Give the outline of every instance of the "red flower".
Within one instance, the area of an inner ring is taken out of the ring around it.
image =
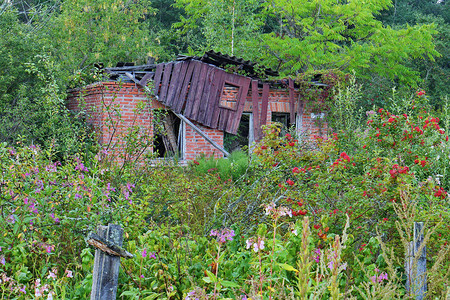
[[[301,172],[300,171],[298,167],[294,167],[292,171],[294,174],[297,173]]]
[[[421,161],[422,168],[423,167],[428,163],[426,162],[428,161],[425,160]]]
[[[321,226],[321,224],[315,224],[314,227],[315,229],[319,229]]]
[[[294,182],[290,179],[289,178],[286,182],[288,185],[293,186],[294,184]]]
[[[293,147],[294,145],[295,147],[295,142],[289,142],[289,146]]]
[[[363,148],[364,149],[368,146],[364,145]]]
[[[343,151],[340,155],[340,159],[341,158],[345,160],[350,161],[350,157],[344,152]]]
[[[299,215],[306,215],[307,211],[305,210],[306,211],[300,210],[298,212]]]
[[[261,146],[262,151],[263,150],[267,149],[267,146],[263,145],[264,146]]]
[[[419,96],[421,96],[425,94],[425,91],[421,90],[423,91],[418,91],[417,94]]]
[[[393,179],[396,175],[397,171],[393,169],[389,171],[390,174]]]
[[[288,133],[284,136],[289,140],[292,138],[291,134]]]
[[[366,245],[364,242],[364,245],[363,243],[359,249],[359,251],[362,251]]]
[[[198,164],[200,163],[195,160],[192,162],[197,165],[200,165]]]

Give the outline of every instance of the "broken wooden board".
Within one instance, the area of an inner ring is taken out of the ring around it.
[[[290,125],[296,124],[295,123],[295,110],[294,89],[294,82],[292,78],[289,78],[289,98],[290,116]]]
[[[259,97],[258,80],[252,80],[252,104],[253,122],[252,127],[253,125],[254,139],[258,142],[261,138],[262,137],[261,130],[260,116],[259,109]]]

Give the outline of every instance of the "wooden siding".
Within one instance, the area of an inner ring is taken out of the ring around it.
[[[223,130],[233,134],[237,133],[240,120],[251,81],[249,77],[228,73],[218,67],[194,60],[184,60],[186,61],[173,62],[157,65],[154,77],[154,90],[160,102],[174,111],[181,114],[190,119],[210,128]],[[226,83],[239,87],[235,109],[228,107],[224,107],[220,105],[220,98]]]

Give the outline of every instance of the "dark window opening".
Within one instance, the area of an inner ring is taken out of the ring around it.
[[[275,112],[273,113],[272,114],[272,122],[277,122],[282,124],[281,133],[280,131],[280,136],[284,136],[289,130],[290,126],[290,113],[285,113]]]
[[[224,148],[230,153],[237,150],[244,150],[248,149],[249,145],[252,141],[253,137],[251,127],[252,129],[251,119],[252,119],[250,114],[243,114],[240,121],[238,129],[237,134],[235,135],[225,132],[224,135]]]
[[[173,114],[173,112],[161,109],[154,109],[153,112],[153,131],[154,136],[153,147],[153,152],[157,154],[157,157],[161,158],[166,157],[173,157],[177,156],[182,158],[183,150],[183,136],[182,123],[180,119]]]

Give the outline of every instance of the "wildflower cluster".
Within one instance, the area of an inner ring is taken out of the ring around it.
[[[210,236],[214,236],[217,237],[217,241],[222,244],[226,243],[228,241],[232,241],[235,234],[234,230],[226,228],[219,230],[211,230],[210,235]]]

